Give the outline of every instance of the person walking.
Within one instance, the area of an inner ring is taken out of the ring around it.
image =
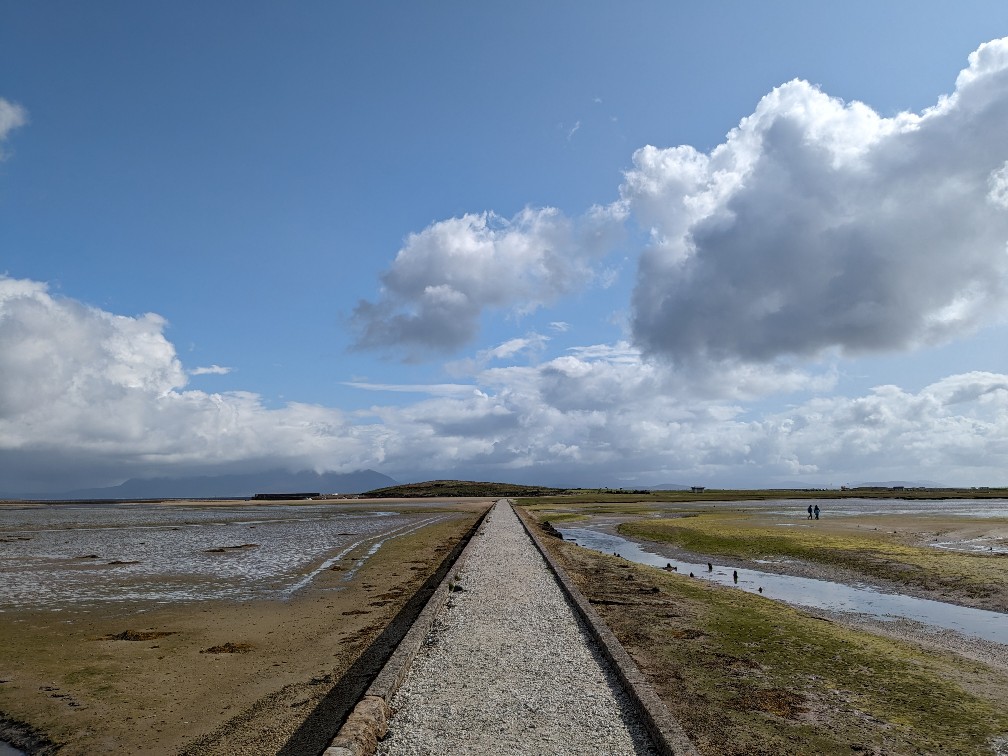
[[[814,508],[814,514],[816,521],[817,519],[818,521],[819,517],[820,510],[817,504],[816,504]]]
[[[813,508],[811,504],[808,507],[808,519],[813,519]]]

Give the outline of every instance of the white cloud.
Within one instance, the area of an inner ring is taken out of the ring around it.
[[[991,172],[988,178],[988,190],[987,198],[990,203],[1000,208],[1008,209],[1008,160],[1001,167]]]
[[[774,90],[708,155],[688,147],[639,149],[622,188],[623,199],[652,239],[640,260],[633,315],[633,337],[646,351],[680,362],[724,361],[772,362],[781,358],[813,358],[833,350],[849,353],[904,349],[941,342],[1003,315],[1008,283],[1008,212],[1004,212],[1004,168],[1008,154],[1008,39],[986,44],[970,57],[970,67],[958,77],[956,91],[927,112],[884,118],[859,102],[844,104],[803,81],[792,81]]]
[[[466,396],[478,393],[474,385],[460,384],[396,384],[374,383],[363,381],[351,381],[343,384],[359,389],[384,392],[425,394],[433,396]]]
[[[116,482],[126,477],[238,465],[253,469],[262,459],[294,469],[319,468],[353,470],[373,464],[380,451],[367,426],[353,424],[338,410],[294,404],[278,410],[267,410],[257,395],[240,391],[220,395],[184,389],[188,378],[172,345],[164,336],[165,320],[153,313],[134,318],[111,314],[65,298],[53,297],[43,283],[2,277],[0,281],[0,457],[0,476],[11,491],[19,480],[24,490],[59,490],[61,474],[78,476],[68,487]]]
[[[938,478],[947,483],[969,485],[1003,484],[1005,480],[1004,461],[1008,448],[1008,376],[980,371],[946,377],[914,393],[891,385],[879,386],[865,396],[819,398],[764,422],[761,426],[780,428],[776,441],[780,449],[825,474],[844,482],[900,478]]]
[[[269,466],[336,471],[376,468],[398,477],[428,477],[441,471],[465,477],[593,485],[622,480],[640,484],[704,482],[729,486],[801,481],[816,484],[927,476],[952,483],[983,484],[1003,482],[1003,461],[1008,450],[1008,375],[976,372],[950,376],[913,393],[894,386],[880,386],[862,397],[815,397],[785,411],[754,413],[745,402],[768,391],[764,383],[787,380],[796,391],[830,385],[832,375],[761,371],[749,363],[731,366],[706,381],[646,360],[631,343],[584,346],[535,364],[476,367],[468,383],[406,385],[356,382],[350,385],[373,391],[426,394],[418,401],[350,414],[322,406],[293,403],[268,410],[255,393],[209,393],[185,389],[186,376],[159,316],[121,317],[51,295],[42,283],[4,278],[0,280],[0,473],[7,491],[52,490],[114,483],[127,477],[245,471]],[[501,355],[517,355],[522,339],[500,345]]]
[[[189,374],[194,376],[205,375],[226,375],[232,373],[232,368],[215,365],[203,367],[198,367],[189,371]]]
[[[360,301],[352,315],[360,347],[406,348],[408,359],[420,358],[426,350],[448,352],[470,341],[478,332],[480,315],[486,309],[507,310],[520,314],[530,312],[590,283],[596,275],[594,264],[614,247],[623,219],[619,208],[595,208],[578,220],[569,219],[553,208],[526,209],[508,221],[490,212],[436,222],[423,231],[409,236],[390,268],[382,276],[383,289],[377,302]]]
[[[19,105],[0,98],[0,145],[6,140],[10,132],[19,127],[25,125],[28,121],[28,113],[23,107]],[[0,160],[4,159],[4,152],[0,149]]]

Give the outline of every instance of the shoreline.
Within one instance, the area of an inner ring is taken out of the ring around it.
[[[480,515],[482,505],[442,505],[458,513],[452,518],[386,542],[375,554],[368,554],[367,543],[343,560],[350,569],[363,560],[350,580],[343,579],[348,570],[337,564],[318,573],[306,587],[290,598],[245,600],[217,599],[160,605],[150,602],[104,604],[80,610],[34,609],[0,611],[0,715],[23,726],[13,728],[6,739],[16,747],[30,744],[29,733],[42,734],[66,755],[116,753],[156,754],[179,753],[199,742],[201,754],[232,754],[279,751],[329,697],[337,682],[410,600]]]
[[[1008,645],[982,639],[930,624],[905,618],[882,619],[863,613],[818,609],[806,606],[787,604],[811,616],[938,651],[952,653],[1008,672]],[[824,565],[809,561],[758,560],[716,556],[718,566],[741,570],[759,571],[865,587],[883,593],[909,596],[962,607],[983,609],[1005,614],[1008,623],[1008,601],[980,602],[963,595],[949,595],[894,581],[888,581],[848,569]],[[629,537],[618,532],[618,524],[628,519],[599,516],[596,520],[598,530],[633,541],[649,551],[674,560],[702,563],[712,561],[714,557],[688,551],[669,543]]]

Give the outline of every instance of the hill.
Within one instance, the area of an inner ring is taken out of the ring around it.
[[[421,498],[454,497],[531,497],[562,494],[568,491],[565,489],[502,483],[449,480],[438,480],[418,483],[395,485],[368,491],[360,496],[371,498]]]

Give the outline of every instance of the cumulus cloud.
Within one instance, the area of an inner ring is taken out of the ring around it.
[[[936,473],[948,484],[974,485],[1001,484],[1005,476],[1003,462],[1008,449],[1008,375],[985,372],[972,372],[945,377],[913,393],[892,385],[881,385],[862,397],[821,397],[754,425],[765,439],[773,438],[773,447],[780,453],[802,461],[806,468],[844,482],[901,477],[930,477]]]
[[[520,314],[530,312],[588,284],[597,275],[593,265],[614,247],[623,224],[620,208],[595,208],[580,219],[569,219],[554,208],[526,209],[508,221],[492,213],[473,214],[434,223],[422,232],[410,235],[389,269],[382,274],[382,291],[377,301],[359,301],[352,318],[359,347],[401,347],[412,360],[429,350],[448,352],[470,341],[478,333],[480,314],[488,309],[507,310]]]
[[[294,403],[269,410],[254,392],[210,393],[186,389],[187,374],[164,333],[165,321],[157,316],[123,317],[54,296],[39,282],[0,278],[0,475],[8,492],[111,485],[125,478],[245,471],[268,467],[344,471],[374,467],[402,479],[433,477],[440,471],[464,477],[589,485],[679,483],[749,485],[802,480],[814,484],[915,477],[920,469],[955,484],[999,482],[1008,445],[1008,375],[974,372],[947,377],[916,392],[883,385],[860,397],[815,396],[783,412],[755,413],[745,402],[764,391],[763,381],[774,380],[808,390],[831,376],[756,369],[746,362],[725,369],[718,388],[649,360],[631,343],[588,345],[529,365],[474,365],[469,382],[411,385],[357,382],[352,385],[371,391],[422,394],[417,401],[349,413],[323,406]],[[512,356],[525,347],[518,340],[500,345],[501,356]]]
[[[861,102],[845,103],[798,79],[776,88],[709,154],[686,146],[664,149],[648,146],[637,151],[621,190],[624,201],[652,237],[640,260],[631,321],[635,340],[646,352],[681,362],[737,360],[764,363],[783,358],[904,349],[941,342],[1003,314],[1008,272],[1008,181],[1005,168],[1008,155],[1008,41],[988,42],[972,54],[952,93],[926,112],[883,117]]]
[[[747,376],[737,372],[725,375],[724,384],[733,386],[732,392],[719,389],[717,398],[710,398],[706,387],[643,358],[639,350],[627,343],[581,347],[534,365],[485,367],[472,376],[480,390],[467,395],[436,398],[407,407],[391,407],[375,409],[395,440],[387,449],[386,463],[407,472],[416,464],[415,451],[427,443],[429,451],[424,461],[440,470],[464,468],[469,475],[571,484],[601,485],[628,478],[651,484],[695,476],[700,468],[726,470],[743,462],[757,431],[739,420],[745,409],[726,393],[739,397],[747,391]]]
[[[292,403],[279,410],[266,409],[257,395],[245,392],[214,394],[184,389],[188,378],[172,343],[164,336],[165,320],[154,313],[136,317],[115,315],[67,298],[54,297],[44,283],[0,277],[0,452],[0,475],[8,486],[20,479],[24,490],[52,490],[60,470],[82,476],[74,484],[106,484],[130,477],[235,465],[253,469],[263,460],[295,469],[333,469],[334,459],[340,471],[360,469],[380,458],[380,444],[368,426],[350,422],[341,411]]]
[[[25,125],[28,121],[28,116],[27,112],[23,107],[19,105],[0,98],[0,147],[7,138],[10,132],[19,127]],[[5,157],[4,152],[0,148],[0,161]]]

